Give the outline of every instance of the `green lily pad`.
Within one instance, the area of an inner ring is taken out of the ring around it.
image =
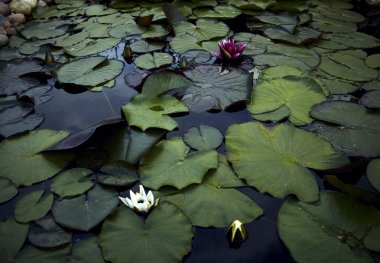
[[[153,73],[148,76],[145,81],[142,90],[142,94],[147,97],[154,97],[162,94],[170,90],[176,89],[180,89],[188,87],[194,84],[189,80],[183,76],[172,71],[164,70],[157,72]]]
[[[326,98],[320,86],[311,78],[292,76],[284,76],[286,77],[260,81],[255,87],[253,91],[251,101],[248,107],[249,111],[253,114],[260,114],[274,111],[286,106],[288,109],[289,114],[284,117],[289,117],[289,120],[296,125],[304,125],[312,122],[312,118],[310,118],[309,113],[312,106],[326,100]],[[283,116],[286,114],[280,114]]]
[[[74,84],[88,86],[96,86],[100,84],[108,81],[114,78],[120,74],[123,68],[123,64],[121,61],[112,59],[108,60],[103,57],[91,57],[87,58],[81,59],[65,64],[56,71],[58,82],[65,83]]]
[[[116,208],[119,202],[117,197],[118,193],[111,189],[104,188],[97,185],[85,195],[81,195],[77,197],[64,199],[55,201],[52,210],[55,221],[59,224],[65,227],[76,230],[87,231],[99,224],[102,221]],[[70,210],[70,213],[65,212]]]
[[[178,91],[179,94],[184,96],[183,100],[190,108],[193,111],[199,112],[211,109],[225,110],[229,106],[237,102],[248,100],[252,86],[252,75],[246,70],[235,68],[231,68],[226,72],[220,72],[220,67],[209,65],[201,65],[192,70],[184,72],[187,77],[195,83],[192,86]]]
[[[145,40],[138,40],[140,41],[136,41],[130,44],[130,47],[134,53],[145,53],[149,52],[162,50],[162,49],[165,45],[165,43],[155,42],[148,42]]]
[[[357,27],[355,23],[350,22],[346,21],[340,21],[338,20],[325,17],[314,12],[311,24],[313,28],[323,32],[341,33],[352,34],[350,33],[355,33],[357,31]]]
[[[106,7],[105,5],[96,4],[94,5],[88,6],[85,10],[85,14],[88,16],[102,16],[112,14],[118,12],[116,9]]]
[[[129,208],[121,207],[110,217],[104,222],[100,235],[100,244],[105,259],[115,263],[125,262],[126,257],[130,261],[153,262],[180,262],[185,255],[191,250],[191,244],[193,235],[192,226],[189,220],[178,207],[168,203],[162,203],[150,213],[148,217],[145,221]]]
[[[162,95],[158,97],[149,98],[142,94],[136,96],[126,105],[122,106],[122,110],[126,118],[129,125],[138,127],[144,131],[149,128],[159,128],[167,130],[171,130],[175,129],[178,125],[176,121],[167,115],[175,113],[188,112],[187,106],[182,102],[173,97],[165,95]]]
[[[367,204],[362,203],[343,194],[335,192],[321,192],[319,204],[310,204],[299,202],[293,199],[287,199],[279,211],[278,220],[278,225],[280,237],[290,251],[294,259],[298,262],[327,262],[334,258],[334,262],[344,263],[365,262],[374,262],[373,258],[370,256],[368,248],[364,245],[362,241],[366,236],[375,226],[380,224],[380,214],[377,209]],[[378,231],[377,236],[378,241],[380,237]]]
[[[18,136],[14,136],[4,140],[0,144],[0,175],[9,179],[16,185],[30,185],[47,179],[53,176],[65,167],[72,160],[72,154],[61,152],[43,152],[67,137],[69,133],[64,131],[42,130],[37,130]]]
[[[119,38],[110,38],[92,39],[88,38],[83,41],[71,46],[68,46],[64,47],[64,51],[69,55],[77,57],[81,57],[96,54],[107,50],[112,48],[118,44],[119,44],[120,40]]]
[[[331,94],[347,94],[352,93],[356,91],[360,88],[360,85],[355,83],[340,79],[330,79],[320,78],[321,80],[326,86]]]
[[[99,242],[97,238],[95,237],[90,237],[90,238],[82,240],[74,245],[72,248],[72,250],[71,254],[68,258],[69,262],[76,263],[102,263],[106,262],[104,261],[102,253],[99,246]]]
[[[198,150],[198,151],[215,149],[217,148],[222,144],[223,140],[223,135],[218,129],[208,125],[203,125],[203,124],[198,127],[193,127],[191,128],[184,134],[183,139],[185,143],[194,149]]]
[[[229,3],[230,4],[238,7],[243,9],[256,10],[265,10],[269,8],[270,7],[275,6],[277,2],[274,0],[230,0]]]
[[[296,27],[293,33],[289,33],[288,31],[281,28],[274,27],[270,27],[264,31],[264,34],[269,38],[273,40],[277,40],[288,43],[298,45],[302,45],[308,43],[314,42],[315,41],[320,37],[321,33],[318,31],[305,27]]]
[[[90,34],[87,32],[86,31],[82,31],[82,32],[77,33],[67,36],[63,37],[65,38],[60,38],[57,42],[56,40],[55,46],[62,47],[68,47],[79,43],[83,41],[88,38]]]
[[[37,190],[30,193],[26,195],[16,203],[14,213],[15,219],[19,222],[23,223],[27,223],[31,221],[40,219],[46,215],[50,210],[54,200],[54,196],[50,193],[43,196],[45,190]]]
[[[158,68],[162,66],[171,64],[173,60],[172,56],[166,53],[154,52],[153,55],[149,53],[140,56],[135,59],[134,62],[137,67],[149,70],[151,69]]]
[[[47,249],[39,248],[29,245],[25,247],[24,247],[17,256],[14,262],[17,263],[50,263],[65,262],[70,253],[71,249],[71,245],[68,245],[61,247],[51,249]]]
[[[199,43],[198,45],[198,40],[194,37],[190,35],[182,34],[184,35],[177,36],[173,38],[170,42],[170,45],[173,50],[178,53],[182,53],[193,49],[202,49],[202,47]]]
[[[141,34],[141,37],[145,39],[146,38],[157,38],[165,36],[170,33],[166,29],[166,28],[161,25],[157,24],[153,24],[149,26],[144,33]]]
[[[344,10],[340,8],[325,8],[321,7],[319,8],[318,9],[319,13],[325,17],[338,20],[341,21],[346,21],[355,23],[359,23],[365,21],[365,17],[362,15],[356,12],[348,10]]]
[[[211,53],[204,50],[200,50],[194,49],[193,50],[189,50],[181,54],[182,56],[182,58],[186,58],[189,63],[197,63],[202,64],[200,63],[205,63],[211,60]]]
[[[0,62],[0,95],[7,95],[18,94],[36,85],[40,84],[39,80],[29,77],[24,77],[24,75],[32,73],[42,72],[43,68],[35,61],[31,60],[16,60],[9,62]]]
[[[380,159],[374,159],[368,164],[367,169],[367,176],[369,180],[375,189],[377,189],[380,193]]]
[[[324,34],[323,38],[327,39],[338,44],[344,45],[348,47],[357,48],[371,48],[378,47],[380,44],[380,40],[370,35],[360,32],[351,32],[353,33],[345,34],[334,34],[336,33],[330,34]]]
[[[12,183],[9,179],[0,177],[0,204],[6,202],[11,199],[16,195],[17,195],[18,191],[17,187]]]
[[[293,32],[297,25],[298,21],[298,19],[296,15],[289,14],[288,12],[283,12],[278,14],[270,12],[264,12],[259,15],[255,16],[254,19],[264,23],[280,26],[281,28],[286,29],[289,33],[293,33]]]
[[[312,68],[311,67],[302,61],[296,58],[285,56],[281,54],[276,54],[266,53],[268,54],[263,54],[255,55],[254,57],[255,65],[260,66],[271,66],[271,67],[284,65],[298,68],[304,70],[309,70]]]
[[[368,108],[380,109],[380,90],[373,90],[366,93],[361,97],[360,102],[360,103]]]
[[[60,246],[71,242],[72,237],[72,233],[71,233],[57,225],[51,216],[51,214],[41,219],[30,225],[30,230],[28,236],[29,242],[35,246],[45,248],[51,248]]]
[[[18,252],[22,247],[26,238],[28,231],[28,224],[23,224],[16,222],[13,218],[9,218],[4,221],[0,221],[0,233],[1,237],[0,242],[0,254],[2,262],[7,263],[15,262],[13,261]]]
[[[224,19],[231,19],[236,17],[240,15],[241,14],[241,10],[230,5],[218,5],[213,8],[209,8],[203,7],[193,9],[193,14],[199,18],[205,18]]]
[[[94,183],[87,178],[92,175],[92,171],[88,169],[82,168],[73,168],[59,174],[54,180],[50,187],[50,190],[61,197],[73,196],[82,194],[93,187]]]
[[[103,174],[98,174],[98,179],[101,184],[111,186],[129,186],[133,184],[139,180],[139,177],[136,168],[132,165],[124,161],[117,161],[109,162],[102,166],[100,170]]]
[[[112,37],[117,38],[121,38],[132,35],[139,35],[145,32],[147,30],[146,29],[137,25],[134,21],[131,21],[125,24],[121,24],[114,27],[110,30],[109,31],[109,35]]]
[[[197,183],[201,183],[205,174],[209,170],[217,167],[217,152],[213,150],[202,151],[189,154],[190,148],[183,142],[182,138],[175,137],[169,140],[162,140],[147,153],[143,157],[139,165],[141,183],[147,187],[156,190],[163,186],[172,186],[178,189],[181,189],[191,184]]]
[[[377,139],[380,135],[380,114],[375,112],[368,111],[365,107],[354,103],[339,101],[330,101],[314,106],[310,114],[312,118],[323,121],[323,122],[315,124],[313,131],[325,138],[331,143],[351,156],[375,157],[380,155],[380,141]]]
[[[321,58],[321,63],[319,66],[320,69],[325,72],[336,77],[351,81],[369,81],[374,79],[379,76],[377,71],[366,66],[364,60],[350,55],[336,53],[334,54],[329,54]]]
[[[335,151],[328,142],[313,134],[297,128],[289,124],[282,124],[272,127],[266,127],[262,124],[257,122],[250,122],[242,124],[233,124],[228,130],[226,136],[226,146],[228,159],[232,164],[239,177],[245,179],[248,184],[256,188],[261,192],[266,192],[276,197],[284,197],[290,194],[295,194],[299,200],[306,202],[317,201],[319,192],[318,186],[313,175],[307,168],[322,170],[336,168],[349,164],[349,159],[342,154]]]
[[[66,33],[66,30],[70,27],[68,26],[66,21],[60,20],[55,20],[57,21],[52,21],[42,22],[32,21],[25,25],[25,29],[23,29],[20,33],[27,39],[35,38],[40,39],[46,39],[60,36]]]
[[[207,19],[198,19],[195,25],[189,22],[181,22],[175,25],[173,29],[174,29],[175,36],[179,36],[185,34],[192,36],[198,40],[196,41],[200,41],[209,40],[215,38],[220,38],[225,36],[228,34],[229,30],[228,26],[222,22],[218,22],[217,20]]]
[[[365,60],[366,65],[371,68],[379,69],[380,67],[380,54],[375,54],[368,56]]]

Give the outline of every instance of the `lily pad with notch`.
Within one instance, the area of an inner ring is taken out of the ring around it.
[[[376,109],[380,109],[380,90],[371,90],[373,91],[369,91],[362,96],[360,100],[360,103],[368,108]]]
[[[77,57],[81,57],[95,54],[108,50],[112,48],[120,43],[120,39],[118,38],[107,38],[93,39],[87,38],[84,40],[74,45],[64,47],[64,51],[69,55]]]
[[[118,187],[123,186],[130,186],[139,180],[139,175],[138,177],[137,169],[132,165],[125,161],[118,160],[116,161],[111,161],[107,163],[100,168],[101,173],[97,174],[98,179],[101,184],[109,186],[113,186]]]
[[[54,193],[61,197],[75,196],[82,194],[90,189],[94,186],[94,183],[90,180],[93,173],[91,170],[84,168],[72,168],[61,173],[57,175],[53,182],[50,186],[50,190]]]
[[[68,244],[60,247],[47,249],[48,248],[38,248],[34,246],[30,245],[25,246],[20,252],[15,259],[15,263],[57,263],[57,260],[62,262],[66,261],[70,253],[71,249],[71,245]]]
[[[173,62],[173,58],[170,54],[159,52],[154,52],[153,55],[149,53],[144,54],[138,57],[134,60],[135,65],[140,68],[146,69],[148,70],[158,68],[165,65],[169,65]]]
[[[69,262],[73,262],[73,263],[77,262],[86,263],[103,263],[105,262],[100,248],[98,238],[95,236],[85,239],[83,239],[79,242],[74,245],[73,245],[71,253],[69,257],[68,258]]]
[[[229,30],[228,26],[225,23],[210,19],[198,19],[195,25],[189,22],[181,22],[175,25],[173,29],[174,29],[175,36],[179,36],[185,34],[192,36],[199,41],[209,40],[215,38],[220,38],[225,36],[228,34]]]
[[[17,195],[18,191],[17,187],[8,179],[6,178],[0,177],[0,204],[6,202],[10,200],[15,196]]]
[[[0,254],[2,262],[7,263],[15,262],[14,260],[16,255],[22,247],[26,239],[28,231],[28,225],[19,223],[12,218],[12,217],[0,222],[0,237],[1,235],[0,244]]]
[[[198,150],[198,151],[215,149],[219,147],[223,142],[223,135],[218,129],[208,125],[201,124],[199,127],[192,127],[183,135],[183,139],[185,143],[194,149]]]

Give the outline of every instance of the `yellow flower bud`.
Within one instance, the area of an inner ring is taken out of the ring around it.
[[[232,243],[234,243],[244,241],[247,237],[247,232],[242,222],[238,220],[234,220],[230,225],[228,229],[227,230],[227,235],[229,236],[231,244]]]

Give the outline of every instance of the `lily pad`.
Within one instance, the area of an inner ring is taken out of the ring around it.
[[[14,136],[4,140],[0,144],[0,175],[9,178],[15,185],[30,185],[47,179],[53,176],[65,167],[72,160],[72,154],[61,152],[43,152],[45,151],[65,138],[69,135],[69,132],[48,130],[37,130],[18,136]]]
[[[162,66],[171,64],[173,60],[172,56],[166,53],[154,52],[153,55],[149,53],[140,56],[136,58],[134,62],[137,67],[149,70],[151,69],[158,68]]]
[[[180,89],[188,87],[194,84],[189,80],[183,76],[179,74],[172,71],[166,70],[153,73],[148,76],[145,81],[142,90],[142,94],[147,97],[154,97],[162,94],[170,90],[176,89]]]
[[[227,35],[229,31],[228,27],[225,23],[210,19],[198,19],[195,25],[189,22],[181,22],[174,26],[174,30],[175,36],[179,36],[185,34],[191,35],[199,41],[210,40],[210,39],[223,37]]]
[[[214,9],[202,7],[193,9],[193,14],[199,18],[206,18],[225,19],[231,19],[236,17],[240,15],[241,14],[241,10],[230,5],[219,5],[212,8]]]
[[[190,35],[182,34],[184,35],[177,36],[173,38],[170,42],[170,45],[173,50],[178,53],[182,53],[193,49],[202,49],[202,48],[201,44],[199,44],[197,39],[194,37]]]
[[[130,47],[134,53],[145,53],[154,51],[158,51],[162,49],[165,45],[165,43],[155,42],[148,42],[144,40],[138,40],[140,41],[136,41],[130,44]]]
[[[191,128],[184,134],[183,139],[186,144],[195,149],[199,151],[206,150],[216,149],[217,148],[222,144],[223,140],[223,135],[218,129],[208,125],[203,125],[203,124],[198,127],[193,127]]]
[[[375,189],[377,189],[380,193],[380,159],[374,159],[368,164],[367,169],[367,176],[369,180]]]
[[[97,238],[98,237],[90,237],[90,238],[82,240],[74,245],[72,248],[71,256],[70,254],[69,258],[69,262],[76,263],[102,263],[106,262],[104,261],[102,253],[99,246],[99,242]]]
[[[380,141],[377,139],[380,135],[380,114],[369,111],[364,107],[354,103],[339,101],[330,101],[314,106],[310,114],[312,118],[323,121],[314,125],[312,130],[349,155],[354,156],[375,157],[380,155]]]
[[[94,39],[86,38],[85,40],[74,45],[64,47],[64,51],[69,55],[77,57],[81,57],[96,54],[107,50],[112,48],[118,44],[119,44],[120,40],[119,38],[106,38]]]
[[[380,54],[375,54],[368,56],[365,60],[366,65],[371,68],[379,69],[380,67]]]
[[[88,32],[84,31],[77,33],[61,38],[57,41],[56,40],[55,46],[62,47],[67,47],[72,46],[81,42],[88,38],[90,34]]]
[[[314,42],[315,41],[321,36],[321,32],[305,27],[297,27],[293,33],[289,33],[289,32],[281,28],[274,27],[270,27],[264,31],[264,34],[269,38],[273,40],[277,40],[288,43],[298,45],[302,45],[308,43]]]
[[[370,35],[360,32],[353,32],[349,34],[324,34],[323,38],[327,39],[338,44],[344,45],[348,47],[357,48],[372,48],[380,46],[380,40]]]
[[[139,180],[139,177],[136,168],[132,165],[124,161],[115,161],[106,163],[100,170],[103,174],[98,174],[98,179],[101,184],[111,186],[129,186],[133,184]]]
[[[356,200],[337,192],[321,192],[319,204],[310,204],[299,202],[293,199],[287,199],[279,211],[278,220],[278,225],[280,237],[290,251],[292,255],[297,262],[326,262],[334,258],[334,262],[347,262],[351,263],[356,262],[375,262],[370,255],[369,250],[362,241],[376,226],[380,224],[380,214],[377,209],[367,204],[361,203]],[[377,233],[377,241],[380,237]]]
[[[93,187],[94,183],[89,179],[89,176],[92,175],[92,171],[88,169],[82,168],[73,168],[59,174],[54,180],[50,187],[50,190],[61,197],[73,196],[82,194]]]
[[[19,223],[12,218],[8,218],[8,219],[4,221],[0,221],[0,233],[1,237],[0,242],[0,254],[2,262],[7,263],[15,262],[13,261],[18,252],[22,247],[26,238],[28,231],[28,225]]]
[[[69,27],[69,26],[66,21],[60,20],[55,20],[57,21],[38,22],[32,21],[25,25],[25,29],[22,30],[21,33],[25,38],[29,39],[33,38],[42,39],[46,39],[60,36],[66,33],[66,31]]]
[[[120,74],[123,68],[123,64],[121,61],[112,59],[108,60],[103,57],[91,57],[87,58],[81,59],[65,64],[56,71],[58,82],[65,83],[74,84],[88,86],[96,86],[101,83],[106,82],[114,78]]]
[[[197,152],[189,153],[190,149],[182,140],[181,138],[176,137],[169,140],[162,140],[147,153],[143,157],[139,165],[141,183],[145,186],[156,190],[163,186],[172,186],[178,189],[181,189],[191,184],[197,183],[201,183],[205,174],[209,170],[217,167],[217,152],[213,150],[209,150]]]
[[[237,102],[248,100],[252,86],[252,76],[248,71],[237,68],[232,68],[225,72],[220,72],[220,67],[208,65],[203,65],[195,68],[195,69],[185,72],[187,77],[194,82],[193,86],[178,91],[179,94],[184,96],[183,100],[190,108],[193,111],[199,112],[211,109],[225,110],[229,106]]]
[[[180,262],[185,255],[191,250],[191,244],[193,235],[192,226],[189,220],[178,207],[168,203],[162,203],[150,213],[148,217],[145,221],[129,208],[121,207],[110,217],[104,222],[100,235],[100,244],[105,259],[115,263],[125,262],[126,257],[129,261],[154,262]]]
[[[117,192],[111,189],[104,188],[97,185],[85,195],[81,195],[77,197],[64,199],[55,201],[52,210],[55,221],[59,224],[65,227],[76,230],[87,231],[99,224],[102,221],[116,208],[119,202],[117,196]]]
[[[31,60],[16,60],[9,62],[0,62],[0,95],[7,95],[18,94],[41,83],[38,80],[30,77],[25,77],[24,75],[32,73],[42,72],[43,68],[35,61]]]
[[[142,94],[136,96],[126,105],[122,106],[122,110],[127,120],[129,125],[138,127],[144,131],[150,128],[159,128],[167,130],[171,130],[175,129],[178,125],[176,121],[168,116],[167,115],[175,113],[188,112],[187,106],[182,102],[173,97],[165,95],[162,95],[158,97],[149,98]]]
[[[307,168],[322,170],[337,168],[349,164],[349,160],[341,153],[336,152],[327,141],[313,134],[297,128],[289,124],[282,124],[271,127],[266,127],[262,124],[257,122],[250,122],[242,124],[233,124],[228,130],[226,136],[226,146],[228,159],[232,164],[239,177],[246,180],[248,184],[256,188],[261,192],[266,192],[276,197],[284,197],[290,194],[296,195],[298,199],[304,202],[317,201],[319,192],[317,183],[313,175]]]
[[[72,237],[72,233],[65,230],[55,223],[51,215],[49,215],[41,219],[30,225],[30,230],[28,236],[29,242],[38,247],[47,248],[51,248],[60,246],[71,242]]]
[[[361,97],[360,102],[360,103],[368,108],[380,109],[380,90],[373,90],[366,93]]]
[[[326,98],[320,86],[311,78],[292,76],[286,76],[284,77],[260,81],[255,87],[253,91],[251,101],[248,107],[249,111],[253,114],[259,114],[271,112],[279,109],[285,106],[288,108],[289,115],[281,114],[281,115],[290,118],[288,119],[296,125],[304,125],[312,122],[312,118],[309,117],[309,112],[312,106],[326,100]]]
[[[0,203],[2,203],[6,202],[14,197],[18,193],[18,189],[16,187],[9,179],[0,177]]]
[[[40,219],[46,215],[50,210],[54,200],[54,196],[50,193],[43,196],[45,190],[36,190],[26,195],[16,203],[15,209],[14,211],[15,219],[19,222],[23,223],[27,223],[31,221]]]
[[[29,245],[25,247],[24,247],[17,256],[14,262],[17,263],[54,263],[61,262],[59,261],[65,262],[65,261],[69,255],[71,250],[71,246],[69,245],[64,245],[66,246],[51,249],[47,249],[39,248]]]

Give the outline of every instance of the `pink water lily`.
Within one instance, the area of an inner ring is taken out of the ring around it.
[[[210,52],[218,58],[224,60],[237,60],[241,55],[247,45],[242,43],[235,45],[235,40],[233,39],[224,39],[218,43],[220,51],[220,54],[212,51]]]

